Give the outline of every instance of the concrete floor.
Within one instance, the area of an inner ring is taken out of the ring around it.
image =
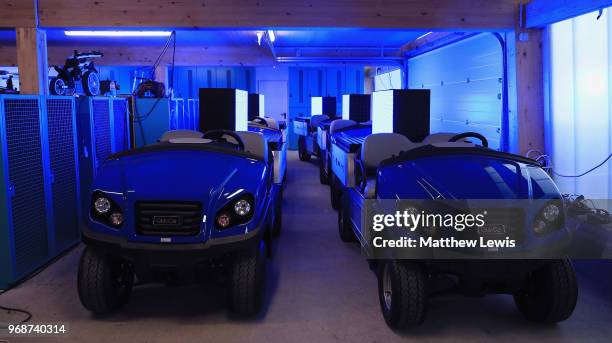
[[[379,310],[376,277],[369,270],[357,246],[343,243],[338,238],[335,213],[329,205],[328,188],[319,184],[316,163],[299,162],[295,153],[289,153],[288,181],[283,208],[283,234],[278,245],[276,259],[269,264],[267,307],[260,317],[250,320],[238,320],[227,316],[224,287],[217,283],[185,287],[145,286],[136,288],[128,305],[112,317],[95,318],[80,305],[76,289],[77,264],[82,247],[76,249],[32,279],[0,296],[0,305],[29,309],[33,314],[33,323],[67,323],[70,333],[60,338],[21,339],[26,342],[58,341],[67,342],[323,342],[349,341],[353,342],[438,341],[455,342],[460,341],[479,342],[498,341],[521,342],[529,341],[548,342],[609,342],[612,335],[612,297],[609,290],[581,276],[580,298],[574,316],[561,324],[543,327],[529,323],[520,316],[509,296],[491,296],[476,299],[449,295],[431,300],[426,324],[409,332],[394,332],[385,325]],[[22,315],[0,311],[0,322],[19,321]]]

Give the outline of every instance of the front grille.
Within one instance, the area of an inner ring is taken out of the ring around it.
[[[202,220],[202,205],[198,202],[138,202],[135,207],[136,219],[136,233],[141,235],[154,236],[193,236],[199,233]]]
[[[525,214],[522,208],[486,208],[488,209],[475,209],[469,212],[473,214],[483,213],[486,210],[487,214],[485,218],[485,227],[490,228],[494,227],[503,228],[503,232],[496,233],[494,232],[484,232],[476,228],[462,231],[456,235],[458,239],[478,239],[479,237],[483,237],[491,239],[509,237],[514,240],[519,244],[523,242],[525,234]]]

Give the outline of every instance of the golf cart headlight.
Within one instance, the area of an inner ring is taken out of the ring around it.
[[[109,219],[110,223],[114,226],[121,226],[124,220],[122,213],[118,212],[114,212],[110,215]]]
[[[101,214],[105,214],[109,212],[111,208],[111,203],[109,199],[103,196],[101,196],[96,199],[94,203],[94,208],[97,213]]]
[[[536,220],[534,223],[533,227],[533,231],[537,234],[540,235],[545,233],[547,229],[547,226],[544,220]]]
[[[564,216],[562,204],[558,201],[554,200],[543,206],[534,220],[532,228],[536,235],[543,235],[557,230],[564,226]]]
[[[547,204],[542,211],[542,216],[545,221],[550,223],[556,221],[559,217],[560,213],[560,209],[557,205],[553,204]]]
[[[217,218],[217,225],[221,228],[226,228],[230,226],[231,222],[231,218],[229,214],[230,213],[221,213]]]
[[[248,215],[251,211],[251,205],[247,200],[243,199],[237,201],[234,205],[234,211],[237,215],[241,216],[245,216]]]

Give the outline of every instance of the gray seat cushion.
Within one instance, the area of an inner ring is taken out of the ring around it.
[[[330,118],[326,115],[312,115],[310,118],[310,127],[316,129],[321,122]]]
[[[267,122],[268,127],[275,129],[279,129],[279,126],[276,120],[272,118],[268,117],[264,117],[263,119]]]
[[[332,134],[338,130],[358,124],[355,121],[351,120],[337,119],[339,120],[334,120],[330,125],[330,134]]]
[[[376,168],[384,160],[399,154],[402,151],[406,151],[421,145],[417,143],[414,143],[404,136],[400,134],[392,133],[378,133],[366,137],[361,150],[361,159],[363,162],[366,169]]]
[[[181,139],[185,138],[194,139],[198,139],[202,138],[204,134],[202,132],[193,130],[170,130],[172,131],[168,131],[163,134],[160,140],[162,142],[167,142],[171,140],[172,139]]]
[[[245,149],[248,152],[262,158],[266,161],[268,160],[268,146],[263,134],[256,132],[243,131],[239,131],[235,133],[238,134],[244,143]]]

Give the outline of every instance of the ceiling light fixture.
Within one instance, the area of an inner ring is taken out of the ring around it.
[[[428,32],[416,38],[416,40],[422,39],[423,38],[431,34],[432,33],[434,32]]]
[[[170,31],[103,31],[64,31],[66,36],[89,37],[168,37],[173,33]]]
[[[262,46],[261,45],[261,41],[264,34],[264,32],[262,31],[258,31],[256,32],[258,45]]]
[[[268,37],[271,43],[274,43],[276,39],[275,34],[273,30],[269,30],[267,31]]]

